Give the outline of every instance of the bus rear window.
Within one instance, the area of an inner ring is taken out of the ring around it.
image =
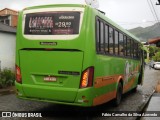
[[[79,34],[80,18],[80,12],[66,12],[60,11],[58,12],[54,12],[30,13],[26,14],[25,19],[24,30],[24,34],[27,35],[72,35]]]

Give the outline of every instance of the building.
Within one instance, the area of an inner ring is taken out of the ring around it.
[[[13,27],[0,23],[0,69],[9,68],[13,70],[15,69],[15,51],[16,35],[16,29]]]
[[[160,47],[160,37],[156,37],[156,38],[149,39],[148,42],[150,44],[155,44],[157,46],[155,47]]]
[[[17,11],[7,8],[0,10],[0,22],[7,25],[14,27],[17,27],[18,15],[18,11]]]

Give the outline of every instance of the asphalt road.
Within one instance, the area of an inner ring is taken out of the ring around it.
[[[121,111],[123,112],[128,111],[136,111],[134,112],[141,110],[148,101],[149,98],[151,94],[152,94],[157,83],[160,78],[159,70],[150,69],[146,66],[143,86],[138,86],[137,91],[136,93],[130,92],[124,95],[121,103],[118,107],[114,107],[111,102],[108,103],[97,107],[91,108],[85,108],[73,106],[61,105],[57,105],[52,103],[48,103],[32,101],[18,99],[14,94],[0,96],[0,111],[22,111],[26,112],[27,111],[32,112],[36,111],[44,113],[48,113],[52,115],[52,117],[46,118],[43,115],[43,118],[38,118],[36,119],[41,119],[60,120],[67,119],[72,120],[70,119],[77,120],[91,120],[89,119],[98,120],[122,120],[120,119],[127,120],[134,120],[137,118],[135,117],[102,117],[103,112],[104,113],[108,113],[110,111],[114,112]],[[18,119],[21,120],[28,118],[11,118],[16,120]],[[3,120],[5,118],[0,118],[1,119]]]

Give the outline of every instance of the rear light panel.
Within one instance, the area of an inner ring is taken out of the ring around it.
[[[16,82],[21,83],[22,83],[22,79],[20,67],[19,68],[16,64]]]
[[[85,70],[83,72],[81,77],[80,88],[92,87],[93,85],[93,81],[94,71],[94,67],[90,67]]]

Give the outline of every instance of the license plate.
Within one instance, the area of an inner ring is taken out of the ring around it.
[[[57,80],[56,77],[52,76],[46,76],[48,77],[44,77],[44,81],[51,82],[55,82]]]

